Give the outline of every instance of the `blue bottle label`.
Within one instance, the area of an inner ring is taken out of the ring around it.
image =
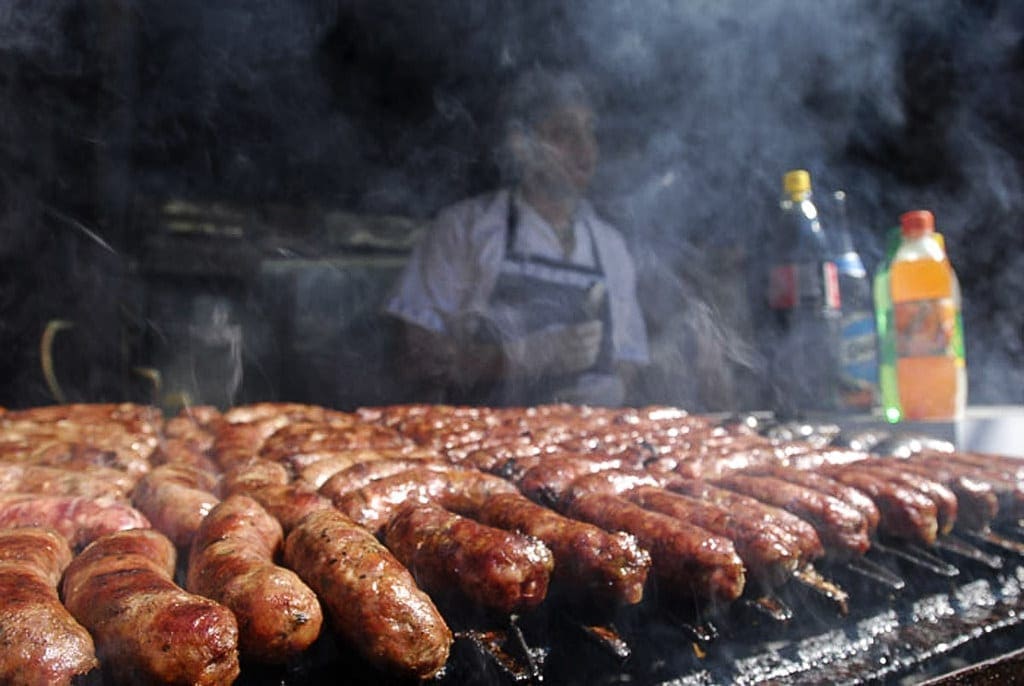
[[[878,371],[874,319],[870,312],[852,312],[843,316],[842,323],[840,349],[841,383],[842,404],[852,408],[868,409],[873,405],[878,379]]]

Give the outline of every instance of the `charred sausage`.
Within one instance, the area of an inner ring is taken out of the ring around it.
[[[935,543],[938,531],[938,510],[934,502],[919,492],[888,480],[883,476],[867,470],[858,470],[855,464],[829,469],[828,475],[867,494],[877,505],[881,514],[879,531],[893,537],[905,539],[928,545]]]
[[[231,611],[212,600],[186,592],[174,583],[175,547],[163,534],[151,529],[116,532],[96,540],[70,563],[61,586],[66,608],[92,633],[100,660],[117,683],[190,684],[230,684],[239,675],[237,623]]]
[[[33,686],[68,685],[77,676],[88,673],[98,665],[92,638],[59,601],[58,586],[62,573],[73,557],[65,539],[50,529],[22,528],[0,530],[0,617],[0,682],[12,686]]]
[[[308,648],[319,635],[322,622],[322,613],[315,594],[292,571],[274,564],[273,559],[283,545],[283,534],[280,524],[255,501],[244,495],[233,495],[214,507],[203,521],[194,538],[188,563],[186,589],[224,604],[235,613],[239,627],[239,647],[242,654],[260,662],[282,662]]]
[[[554,561],[551,553],[539,540],[516,533],[484,525],[431,504],[408,504],[397,511],[385,528],[383,538],[386,545],[411,572],[424,590],[435,594],[457,588],[464,597],[482,607],[504,613],[529,609],[541,603],[546,596]]]
[[[555,562],[553,580],[568,592],[596,593],[617,603],[634,604],[640,603],[651,562],[649,553],[638,545],[635,537],[624,532],[607,532],[597,526],[571,519],[540,505],[517,493],[507,493],[493,496],[480,508],[479,517],[482,523],[504,529],[522,532],[541,540],[552,552]]]
[[[517,493],[517,489],[511,483],[494,476],[471,470],[450,469],[437,472],[426,467],[408,470],[377,480],[358,490],[345,494],[334,500],[334,505],[353,520],[376,533],[380,532],[400,506],[407,502],[434,502],[461,515],[473,516],[491,496],[501,493]]]
[[[788,511],[811,523],[815,528],[827,552],[834,557],[862,556],[870,547],[867,522],[858,510],[851,508],[842,501],[829,495],[770,476],[748,476],[740,474],[730,474],[716,481],[718,485]]]
[[[154,527],[169,537],[178,547],[187,548],[203,519],[220,500],[214,493],[218,486],[217,476],[199,468],[182,464],[164,464],[156,468],[140,480],[132,494],[132,502],[150,521]]]
[[[354,645],[367,659],[386,670],[405,676],[424,679],[436,675],[446,664],[452,639],[451,632],[429,597],[417,587],[410,573],[373,535],[335,510],[327,509],[310,514],[285,538],[284,561],[318,594],[338,632]]]
[[[113,498],[126,499],[133,482],[117,479],[122,474],[116,470],[96,468],[94,473],[68,470],[38,465],[10,463],[0,463],[0,492],[11,493],[31,493],[44,495],[75,496],[90,498]]]
[[[596,493],[587,493],[573,499],[566,512],[567,516],[594,524],[608,531],[625,531],[635,536],[641,546],[650,552],[652,560],[652,571],[670,594],[681,597],[694,598],[699,602],[732,601],[742,593],[745,580],[744,568],[731,541],[669,516],[647,510],[619,496]]]
[[[785,530],[755,516],[749,516],[740,508],[730,509],[655,487],[641,486],[627,492],[626,497],[645,508],[693,524],[732,541],[751,578],[763,587],[772,588],[780,585],[790,578],[802,562],[802,552],[795,537]]]

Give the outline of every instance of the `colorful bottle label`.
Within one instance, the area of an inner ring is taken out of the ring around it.
[[[856,409],[868,409],[873,405],[878,381],[878,372],[874,318],[870,312],[855,312],[843,315],[840,345],[840,359],[841,375],[840,392],[842,405]]]
[[[821,305],[834,310],[840,308],[840,296],[838,271],[833,261],[809,263],[790,263],[780,264],[773,267],[770,274],[768,300],[770,307],[774,309],[792,309],[802,305]]]
[[[893,310],[897,357],[916,357],[957,356],[957,309],[953,298],[910,301],[894,303]]]

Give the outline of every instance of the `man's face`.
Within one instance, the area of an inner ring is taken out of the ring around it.
[[[526,162],[526,172],[537,175],[554,188],[566,193],[583,193],[588,186],[595,171],[598,158],[598,148],[594,132],[595,118],[591,109],[581,105],[568,105],[558,107],[543,117],[534,128],[534,150]]]

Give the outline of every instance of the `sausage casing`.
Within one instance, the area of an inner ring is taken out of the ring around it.
[[[177,586],[172,579],[177,551],[167,536],[151,529],[115,532],[96,540],[71,562],[64,576],[62,594],[67,608],[93,635],[100,660],[116,682],[129,684],[142,683],[211,685],[232,683],[239,673],[237,623],[232,612],[215,601],[189,593]]]
[[[314,589],[339,633],[354,645],[367,659],[384,669],[404,676],[424,679],[435,675],[446,665],[453,634],[429,597],[418,588],[411,574],[374,536],[336,510],[326,509],[311,514],[289,533],[285,542],[284,557],[286,564]]]
[[[239,647],[243,655],[262,662],[282,662],[308,648],[318,637],[322,623],[322,614],[316,595],[294,572],[274,564],[274,556],[284,542],[281,525],[252,498],[235,494],[214,507],[201,524],[193,541],[189,560],[186,586],[188,590],[218,601],[233,611],[239,623]]]
[[[0,615],[0,683],[16,686],[70,685],[72,678],[90,671],[98,665],[92,638],[59,601],[57,588],[63,571],[72,558],[72,552],[64,538],[50,529],[34,528],[0,529]]]

